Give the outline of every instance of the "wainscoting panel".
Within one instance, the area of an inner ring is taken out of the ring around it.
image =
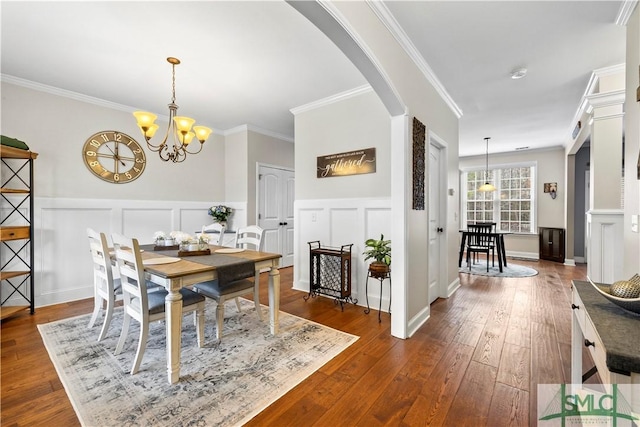
[[[587,275],[595,282],[611,284],[618,280],[622,280],[623,268],[623,234],[624,214],[622,210],[604,211],[606,210],[592,210],[587,213]]]
[[[35,301],[36,307],[93,297],[93,277],[86,233],[87,226],[106,234],[110,243],[111,233],[118,233],[137,238],[141,244],[152,243],[154,232],[161,230],[167,233],[176,229],[193,235],[205,225],[213,222],[207,211],[211,205],[224,204],[234,209],[233,221],[241,226],[246,224],[246,203],[241,203],[178,201],[156,201],[93,199],[65,199],[35,198],[34,222],[35,226]]]
[[[365,262],[362,253],[365,249],[364,242],[369,238],[379,238],[381,233],[391,240],[391,199],[333,199],[331,200],[296,200],[295,207],[296,227],[294,233],[295,246],[294,265],[294,288],[308,293],[310,284],[309,257],[309,241],[319,240],[322,246],[340,247],[345,244],[353,244],[351,253],[352,265],[352,297],[358,300],[358,305],[366,307],[365,283],[369,262]],[[371,307],[378,307],[380,299],[380,288],[378,280],[371,280],[369,284],[369,303]],[[382,301],[383,310],[387,311],[389,303],[388,282],[384,286]]]

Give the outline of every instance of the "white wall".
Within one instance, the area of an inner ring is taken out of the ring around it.
[[[247,177],[248,188],[247,193],[248,208],[247,213],[247,222],[250,224],[257,224],[257,164],[259,163],[264,165],[277,166],[288,169],[294,169],[294,143],[271,136],[249,130],[248,135]]]
[[[348,98],[341,101],[309,109],[295,115],[295,136],[296,200],[309,200],[347,198],[390,197],[390,117],[382,103],[373,91]],[[321,156],[371,147],[376,148],[376,172],[369,174],[323,178],[317,178],[317,157]]]
[[[551,227],[564,228],[564,194],[566,190],[565,173],[565,151],[560,147],[556,149],[493,154],[489,154],[489,167],[527,162],[536,162],[537,167],[536,174],[536,198],[535,203],[536,227]],[[505,236],[505,245],[508,256],[518,256],[537,259],[539,255],[539,243],[537,229],[533,233]],[[486,164],[486,156],[476,156],[460,158],[460,169],[465,170],[472,168],[484,169]],[[552,199],[549,194],[544,193],[544,182],[558,182],[558,190],[556,199]],[[460,199],[464,194],[460,190]]]
[[[624,106],[625,114],[624,120],[625,142],[625,161],[624,210],[624,252],[623,277],[628,278],[640,271],[640,234],[631,231],[631,215],[640,215],[640,182],[637,175],[636,166],[640,158],[640,103],[636,99],[636,92],[639,83],[638,76],[640,64],[640,7],[637,6],[627,25],[626,66],[626,101]]]
[[[130,113],[2,82],[2,109],[1,122],[2,134],[25,141],[31,150],[40,153],[35,165],[35,194],[40,197],[52,197],[166,200],[224,200],[225,165],[224,160],[224,137],[214,134],[206,143],[201,153],[189,157],[181,164],[161,161],[157,154],[148,150],[134,117]],[[139,142],[145,149],[147,164],[144,172],[136,181],[124,184],[112,184],[98,178],[89,171],[82,158],[82,147],[87,138],[102,130],[117,130],[127,134]]]
[[[394,244],[391,233],[390,180],[390,117],[373,90],[332,103],[321,102],[316,107],[308,106],[295,114],[296,166],[296,195],[295,210],[296,226],[294,236],[295,257],[294,288],[309,291],[309,241],[320,241],[322,246],[338,247],[352,243],[352,294],[360,305],[366,305],[365,284],[367,265],[363,259],[364,241],[369,238],[378,238],[382,232]],[[372,147],[376,147],[376,173],[324,178],[317,178],[317,157],[325,155]],[[369,287],[370,303],[379,302],[379,285]],[[383,297],[388,308],[388,291]]]

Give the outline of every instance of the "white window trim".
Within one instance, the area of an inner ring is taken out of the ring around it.
[[[530,221],[531,225],[531,232],[514,232],[513,235],[521,235],[526,236],[537,235],[537,223],[538,219],[537,202],[538,197],[537,188],[537,170],[538,168],[537,161],[529,161],[525,162],[519,162],[496,164],[491,165],[488,169],[490,170],[525,167],[532,167],[531,180],[531,191],[532,197],[530,202],[531,206],[532,221]],[[467,212],[466,207],[468,202],[466,189],[467,179],[467,173],[471,171],[482,171],[487,168],[481,165],[476,166],[469,166],[460,168],[461,173],[459,190],[461,195],[461,228],[467,229]],[[499,200],[494,200],[494,204],[498,205],[497,213],[500,213],[499,205]],[[496,225],[500,222],[496,220]],[[496,210],[494,206],[494,215]]]

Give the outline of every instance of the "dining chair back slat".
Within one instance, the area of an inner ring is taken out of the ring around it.
[[[139,369],[147,342],[150,322],[157,321],[165,319],[165,300],[168,293],[165,289],[156,290],[149,294],[147,290],[148,284],[145,278],[144,266],[138,241],[115,233],[112,237],[115,249],[116,263],[121,279],[123,294],[124,314],[121,334],[116,346],[115,355],[120,354],[125,344],[131,319],[137,320],[140,324],[140,335],[136,353],[130,375],[136,374]],[[196,326],[198,346],[202,347],[204,339],[204,316],[205,298],[189,289],[183,288],[179,291],[182,297],[182,314],[194,312],[194,322]]]
[[[213,224],[203,226],[201,232],[209,237],[210,239],[209,243],[213,245],[220,245],[222,241],[223,236],[226,230],[226,226],[222,224],[218,223],[211,223]],[[215,233],[206,233],[208,232],[217,232]]]
[[[94,309],[88,327],[93,327],[102,309],[104,303],[106,303],[105,317],[103,323],[98,339],[99,342],[106,336],[112,317],[116,301],[122,300],[122,296],[120,280],[115,273],[112,265],[107,240],[105,234],[97,232],[91,228],[87,228],[87,233],[93,265],[94,287]]]

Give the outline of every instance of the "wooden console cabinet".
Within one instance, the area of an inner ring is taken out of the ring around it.
[[[565,259],[565,230],[561,228],[557,228],[539,227],[539,258],[541,259],[554,261],[564,263]]]
[[[581,385],[586,378],[582,368],[582,356],[583,348],[588,348],[603,385],[607,388],[612,384],[631,384],[631,396],[627,396],[632,409],[636,413],[640,413],[640,317],[626,311],[604,297],[588,282],[580,281],[572,281],[572,305],[571,383],[575,385]]]

